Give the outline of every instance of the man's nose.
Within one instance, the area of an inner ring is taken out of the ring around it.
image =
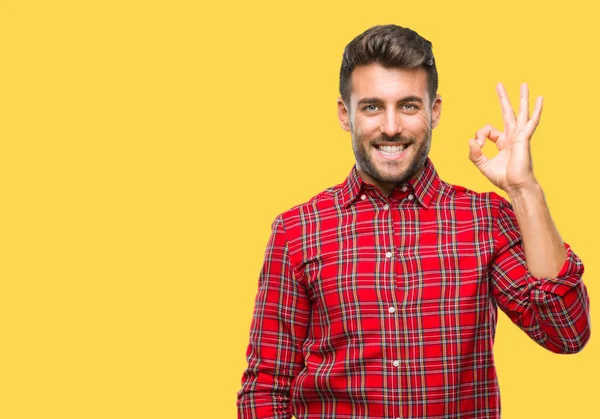
[[[383,117],[381,128],[381,132],[389,137],[393,137],[398,134],[402,132],[402,123],[400,114],[394,109],[387,109]]]

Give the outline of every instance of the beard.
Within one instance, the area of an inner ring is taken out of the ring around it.
[[[424,166],[430,150],[431,144],[431,128],[428,128],[423,141],[418,143],[415,137],[405,137],[398,134],[390,138],[384,134],[367,142],[364,138],[352,132],[352,145],[356,161],[361,169],[377,182],[392,184],[396,185],[405,183],[414,177]],[[399,163],[392,161],[385,163],[389,170],[381,170],[369,155],[369,150],[376,142],[385,142],[391,145],[395,142],[401,144],[409,144],[409,147],[415,148],[413,158],[408,162],[408,166],[405,170],[398,171],[397,167]]]

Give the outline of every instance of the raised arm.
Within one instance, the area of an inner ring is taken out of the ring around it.
[[[566,256],[557,272],[551,275],[533,275],[528,268],[517,218],[510,203],[497,195],[498,201],[494,234],[495,244],[495,258],[490,267],[491,293],[499,306],[511,320],[540,345],[555,353],[577,353],[585,346],[590,336],[589,296],[582,280],[584,265],[568,244],[561,244]]]
[[[589,339],[589,297],[582,281],[583,265],[567,244],[563,242],[552,219],[541,187],[534,176],[530,147],[530,142],[541,117],[543,101],[538,96],[533,114],[529,116],[529,92],[526,84],[521,85],[520,109],[516,117],[503,84],[498,84],[497,88],[504,124],[504,132],[488,125],[477,131],[474,138],[469,141],[471,160],[490,181],[507,193],[512,205],[504,201],[499,205],[495,235],[497,250],[497,258],[491,270],[493,293],[500,306],[514,322],[540,344],[555,352],[572,353],[579,351]],[[481,152],[487,138],[496,144],[499,153],[490,160]]]

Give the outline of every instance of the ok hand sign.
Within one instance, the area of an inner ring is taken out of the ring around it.
[[[536,182],[533,172],[530,148],[530,141],[539,122],[542,110],[543,100],[541,96],[537,98],[533,115],[529,116],[529,92],[527,84],[521,84],[520,107],[518,115],[516,117],[503,84],[498,83],[497,88],[504,124],[504,132],[501,132],[489,124],[477,131],[474,139],[469,140],[470,153],[469,158],[492,183],[508,193],[524,188]],[[490,160],[481,152],[487,138],[495,143],[498,149],[498,154]]]

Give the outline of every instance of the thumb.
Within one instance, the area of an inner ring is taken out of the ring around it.
[[[470,139],[469,142],[469,158],[479,169],[483,171],[483,167],[487,164],[488,158],[482,153],[482,148],[479,144],[476,139]]]

